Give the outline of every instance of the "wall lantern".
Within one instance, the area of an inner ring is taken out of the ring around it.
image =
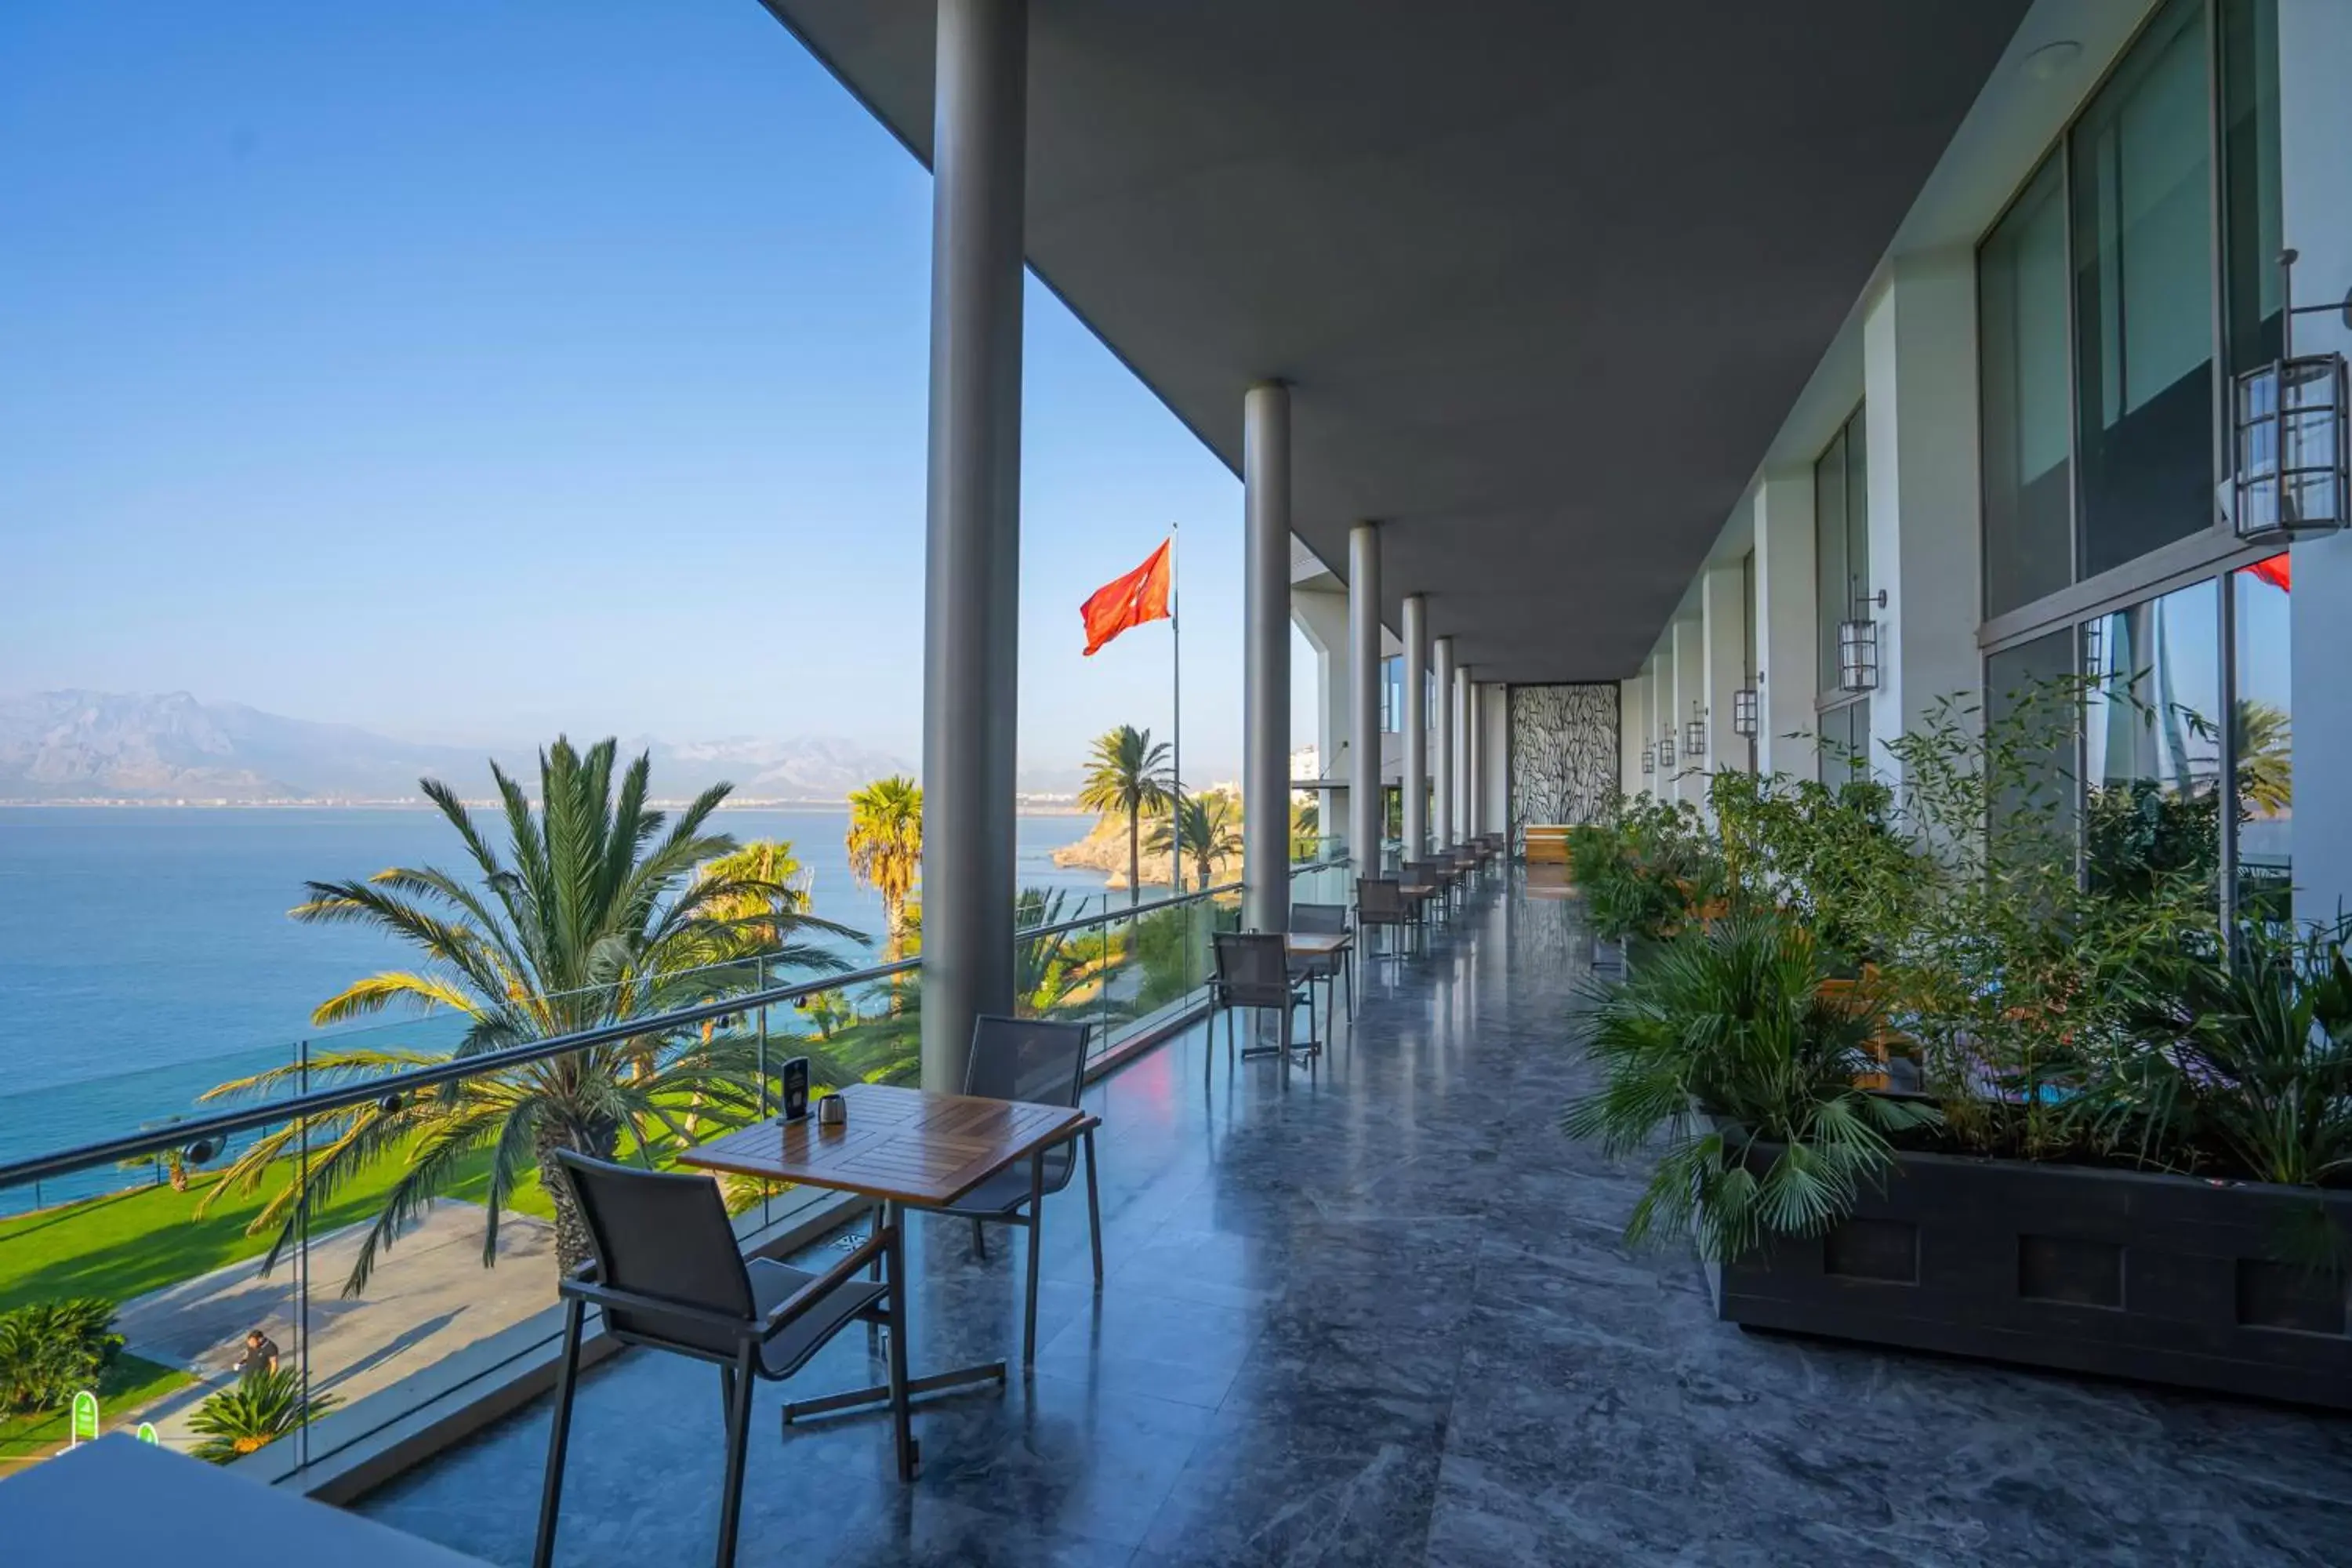
[[[1641,754],[1641,771],[1645,775],[1654,774],[1656,770],[1657,761],[1654,747],[1645,745]]]
[[[1874,607],[1884,608],[1887,603],[1887,593],[1881,589],[1874,596],[1857,592],[1853,604],[1853,616],[1838,623],[1838,660],[1839,689],[1848,692],[1863,692],[1875,689],[1878,685],[1878,626],[1868,612]]]
[[[2232,390],[2232,441],[2231,522],[2243,543],[2277,544],[2334,532],[2345,527],[2347,493],[2347,374],[2345,356],[2335,353],[2296,357],[2291,345],[2294,317],[2319,310],[2341,311],[2347,328],[2352,328],[2352,295],[2340,304],[2296,308],[2292,301],[2292,270],[2298,253],[2291,248],[2281,253],[2282,358],[2237,376]]]
[[[1734,692],[1732,726],[1735,733],[1744,738],[1752,739],[1758,734],[1758,692],[1753,689],[1741,689]]]
[[[1696,763],[1706,753],[1707,740],[1701,704],[1694,700],[1694,718],[1684,728],[1684,753],[1691,762]]]
[[[1661,770],[1672,770],[1675,761],[1675,745],[1671,725],[1665,734],[1657,742],[1658,764]]]

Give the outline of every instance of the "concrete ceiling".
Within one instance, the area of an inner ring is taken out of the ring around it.
[[[1032,0],[1028,253],[1036,272],[1236,472],[1244,387],[1270,376],[1294,384],[1294,531],[1343,576],[1349,524],[1381,521],[1391,625],[1406,591],[1429,595],[1431,625],[1485,680],[1613,679],[1634,672],[2027,7],[2015,0]],[[776,15],[918,154],[929,160],[935,12],[930,0],[765,0]]]

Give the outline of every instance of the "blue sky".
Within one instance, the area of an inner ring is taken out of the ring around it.
[[[247,0],[11,0],[0,15],[0,689],[176,689],[429,740],[514,744],[551,733],[842,735],[914,756],[919,746],[929,177],[753,0],[420,0],[393,7]],[[1189,776],[1231,777],[1239,761],[1240,486],[1072,317],[1032,282],[1026,340],[1022,758],[1024,770],[1067,768],[1109,723],[1168,724],[1166,631],[1149,627],[1082,661],[1076,605],[1094,586],[1140,561],[1173,520],[1182,522]],[[1297,638],[1294,732],[1311,737],[1311,668]]]

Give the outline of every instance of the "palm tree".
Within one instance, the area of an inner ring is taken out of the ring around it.
[[[713,921],[733,925],[742,943],[743,957],[765,957],[782,967],[806,967],[824,952],[823,949],[793,942],[793,936],[804,928],[843,934],[842,928],[811,919],[810,873],[797,858],[789,840],[754,840],[708,863],[700,873],[713,882],[737,885],[738,892],[713,900],[706,911]]]
[[[1162,811],[1168,807],[1172,779],[1168,767],[1169,745],[1153,742],[1149,731],[1123,724],[1103,734],[1095,743],[1087,774],[1078,796],[1079,806],[1104,815],[1123,811],[1128,822],[1129,903],[1140,901],[1140,817],[1145,811]]]
[[[2238,712],[2239,790],[2245,805],[2269,817],[2284,814],[2292,805],[2291,729],[2286,711],[2273,704],[2248,698],[2240,701]]]
[[[908,931],[908,901],[919,874],[922,847],[922,791],[905,775],[895,775],[867,784],[849,795],[850,819],[845,843],[854,877],[881,895],[885,911],[888,960],[897,960]]]
[[[1181,849],[1192,861],[1200,891],[1210,888],[1215,863],[1241,853],[1242,841],[1237,811],[1233,797],[1222,792],[1182,797],[1174,813],[1156,823],[1147,847],[1156,854],[1169,852],[1174,847],[1172,828],[1181,824]]]
[[[739,846],[707,825],[731,786],[713,785],[673,818],[646,805],[649,757],[639,755],[614,786],[615,742],[605,739],[583,754],[562,738],[540,756],[541,806],[535,810],[520,784],[492,763],[509,842],[503,856],[448,785],[427,778],[421,786],[460,837],[478,882],[430,867],[389,868],[362,880],[310,883],[298,921],[370,926],[421,951],[423,968],[390,971],[359,980],[316,1009],[313,1023],[331,1026],[402,1004],[464,1016],[468,1024],[452,1056],[378,1047],[333,1050],[212,1089],[206,1099],[380,1076],[664,1012],[750,987],[761,971],[746,954],[743,921],[726,912],[759,901],[758,923],[784,936],[807,929],[856,935],[807,914],[778,912],[779,886],[714,871]],[[499,1218],[534,1169],[555,1209],[558,1262],[567,1272],[589,1258],[588,1237],[567,1184],[546,1178],[559,1147],[609,1160],[627,1142],[645,1159],[665,1137],[683,1141],[682,1111],[742,1121],[759,1113],[758,1053],[749,1037],[658,1030],[282,1126],[256,1140],[209,1190],[197,1214],[224,1194],[286,1181],[247,1227],[254,1235],[278,1226],[265,1269],[296,1239],[302,1217],[376,1162],[397,1157],[406,1167],[386,1193],[344,1287],[347,1296],[363,1289],[379,1253],[487,1153],[483,1261],[495,1263]],[[836,973],[847,966],[830,952],[794,942],[766,964]]]
[[[1293,800],[1289,808],[1290,837],[1290,856],[1293,862],[1315,860],[1320,852],[1321,839],[1318,805],[1313,798]]]
[[[192,1450],[194,1458],[216,1464],[227,1464],[260,1449],[296,1430],[341,1403],[337,1396],[322,1394],[303,1400],[299,1373],[289,1364],[273,1371],[260,1371],[206,1398],[189,1420],[190,1429],[205,1438]]]

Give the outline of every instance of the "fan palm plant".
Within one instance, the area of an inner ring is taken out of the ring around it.
[[[1123,814],[1127,819],[1130,904],[1140,901],[1140,821],[1144,813],[1164,811],[1169,806],[1173,780],[1169,766],[1170,747],[1164,742],[1153,742],[1150,731],[1123,724],[1099,736],[1093,747],[1087,773],[1077,798],[1080,807],[1104,815]]]
[[[1156,854],[1170,853],[1175,847],[1175,828],[1181,826],[1181,849],[1192,863],[1199,890],[1206,890],[1211,884],[1216,863],[1240,854],[1242,842],[1237,810],[1232,796],[1221,792],[1182,797],[1171,814],[1155,823],[1146,847]]]
[[[873,781],[849,795],[850,817],[845,844],[852,871],[860,884],[878,891],[884,904],[887,959],[896,960],[900,954],[908,930],[908,905],[919,870],[922,848],[922,790],[910,779],[901,774]]]
[[[391,868],[365,879],[310,883],[298,921],[370,926],[419,950],[425,965],[363,977],[319,1006],[312,1021],[331,1026],[404,1004],[467,1019],[454,1059],[669,1011],[750,988],[764,967],[839,973],[840,958],[789,938],[809,929],[854,939],[856,933],[806,914],[778,911],[779,886],[719,870],[739,846],[708,824],[730,786],[716,784],[673,817],[646,805],[650,758],[639,755],[614,785],[615,742],[605,739],[582,754],[562,738],[540,756],[541,807],[494,763],[509,845],[503,855],[447,785],[428,778],[421,785],[462,841],[478,881],[435,868]],[[362,1290],[382,1250],[487,1155],[483,1261],[494,1264],[499,1222],[522,1181],[549,1168],[558,1147],[612,1159],[625,1141],[646,1158],[665,1137],[683,1142],[682,1112],[737,1120],[758,1113],[759,1057],[749,1038],[658,1030],[284,1125],[254,1141],[197,1205],[200,1216],[221,1194],[285,1183],[250,1222],[251,1234],[277,1228],[265,1269],[297,1239],[305,1206],[314,1211],[362,1172],[386,1159],[404,1160],[358,1251],[344,1293]],[[361,1079],[453,1059],[414,1050],[344,1048],[217,1087],[208,1099]],[[566,1184],[542,1183],[554,1209],[559,1264],[568,1271],[588,1259],[588,1237]],[[747,931],[785,938],[782,952],[754,961]],[[761,910],[747,921],[735,913],[750,901]]]
[[[289,1435],[341,1403],[335,1395],[320,1394],[303,1399],[300,1374],[290,1365],[255,1373],[207,1397],[190,1418],[190,1429],[205,1439],[192,1449],[194,1457],[215,1464],[228,1464]]]
[[[1597,1139],[1612,1154],[1640,1151],[1664,1130],[1664,1152],[1625,1230],[1628,1242],[1692,1235],[1705,1258],[1735,1258],[1772,1236],[1816,1236],[1848,1213],[1864,1184],[1881,1179],[1892,1163],[1887,1133],[1938,1121],[1933,1108],[1867,1093],[1855,1087],[1855,1075],[1874,1067],[1864,1047],[1876,1026],[1874,1010],[1832,984],[1811,932],[1783,916],[1759,912],[1738,916],[1662,946],[1627,981],[1601,990],[1588,1049],[1605,1075],[1602,1088],[1570,1103],[1562,1122],[1571,1135]]]

